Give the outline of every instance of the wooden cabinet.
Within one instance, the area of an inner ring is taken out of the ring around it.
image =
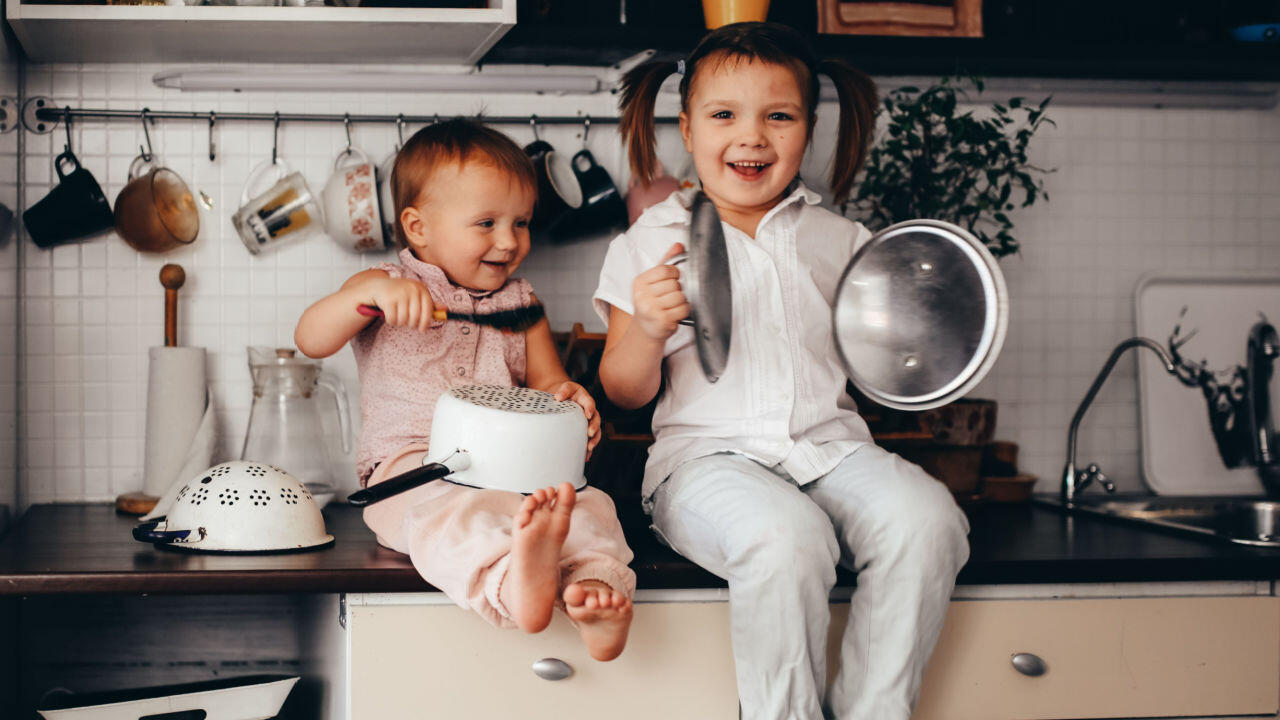
[[[737,718],[735,671],[729,651],[729,622],[726,602],[684,602],[638,603],[627,649],[618,660],[603,664],[589,658],[573,626],[558,611],[550,629],[532,636],[516,630],[497,630],[476,615],[434,595],[426,605],[401,596],[349,597],[347,613],[348,718],[410,719],[519,717],[529,720],[602,717],[625,720]],[[562,680],[544,680],[533,672],[533,662],[546,658],[558,659],[572,668],[572,675]]]
[[[516,23],[516,0],[493,0],[483,8],[294,7],[36,4],[5,0],[6,16],[27,56],[34,62],[297,62],[320,63],[402,62],[473,65]]]
[[[819,0],[818,32],[863,35],[982,37],[982,0],[953,0],[949,2],[884,2],[877,0]]]
[[[1080,718],[1275,716],[1280,696],[1280,598],[1269,596],[1073,599],[955,600],[926,674],[915,720],[1028,720]],[[590,661],[570,624],[559,613],[550,630],[537,636],[496,629],[437,595],[349,596],[346,637],[348,718],[490,717],[519,716],[533,719],[595,716],[605,706],[613,718],[732,720],[738,716],[727,607],[722,591],[684,591],[691,597],[721,595],[711,601],[639,602],[628,650],[614,663]],[[846,624],[849,605],[834,602],[829,664],[831,677],[838,667],[838,640]],[[532,663],[550,656],[573,667],[573,676],[557,682],[534,675]],[[1034,653],[1048,669],[1037,678],[1020,674],[1010,661],[1014,653]]]
[[[947,622],[928,667],[914,720],[977,720],[1188,716],[1275,715],[1280,695],[1280,598],[1266,597],[1127,598],[1069,600],[953,601]],[[1047,672],[1035,678],[1020,674],[1011,663],[1013,653],[1033,653],[1046,663]]]

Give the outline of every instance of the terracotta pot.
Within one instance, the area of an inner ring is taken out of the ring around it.
[[[982,447],[955,447],[930,445],[901,450],[900,454],[905,458],[920,465],[928,474],[943,482],[954,495],[969,495],[975,493],[979,485]]]
[[[936,443],[949,446],[980,447],[991,442],[995,432],[997,415],[997,404],[994,400],[962,399],[944,406],[925,411],[921,414],[922,426],[932,433]]]
[[[1023,502],[1029,500],[1037,480],[1037,476],[1024,474],[1011,477],[983,477],[981,499],[994,502]]]

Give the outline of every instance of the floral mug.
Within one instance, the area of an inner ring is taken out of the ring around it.
[[[354,147],[348,147],[335,159],[335,170],[323,190],[322,197],[327,233],[338,245],[351,252],[377,252],[385,249],[375,167],[365,153]]]

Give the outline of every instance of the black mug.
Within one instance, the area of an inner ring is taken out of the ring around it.
[[[556,227],[559,235],[581,235],[626,227],[628,218],[625,201],[606,169],[599,165],[590,151],[584,148],[573,156],[572,169],[581,188],[583,199],[581,207],[571,213]]]
[[[54,167],[60,183],[23,213],[23,222],[28,234],[38,247],[47,248],[101,232],[114,226],[114,218],[110,204],[92,174],[81,166],[74,154],[68,149],[55,158]],[[63,162],[68,162],[76,168],[68,174],[63,171]]]
[[[544,140],[537,140],[524,148],[535,166],[538,185],[538,196],[530,228],[535,232],[548,229],[557,224],[565,215],[583,204],[583,194],[575,173],[568,160]]]

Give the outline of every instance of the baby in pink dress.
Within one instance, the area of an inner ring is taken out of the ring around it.
[[[544,390],[579,404],[588,420],[588,455],[598,441],[600,421],[592,398],[582,386],[569,380],[560,363],[545,319],[523,332],[505,332],[467,322],[433,320],[433,310],[446,307],[451,313],[484,313],[525,306],[536,301],[527,281],[510,277],[530,251],[529,221],[536,196],[536,176],[529,158],[508,137],[477,123],[461,119],[433,124],[418,131],[398,154],[392,178],[401,263],[385,263],[350,277],[339,290],[307,308],[295,331],[296,346],[309,357],[327,357],[351,342],[361,378],[362,427],[356,466],[362,485],[373,485],[421,465],[428,449],[430,425],[437,399],[451,387],[475,384],[515,385]],[[408,554],[421,575],[460,605],[475,610],[494,625],[539,632],[549,624],[554,606],[560,606],[576,625],[592,657],[610,661],[623,651],[631,619],[636,576],[628,566],[632,558],[610,497],[593,487],[577,491],[567,482],[529,494],[465,487],[438,479],[367,507],[363,517],[383,545]],[[357,311],[362,304],[380,308],[384,317],[375,320]]]

